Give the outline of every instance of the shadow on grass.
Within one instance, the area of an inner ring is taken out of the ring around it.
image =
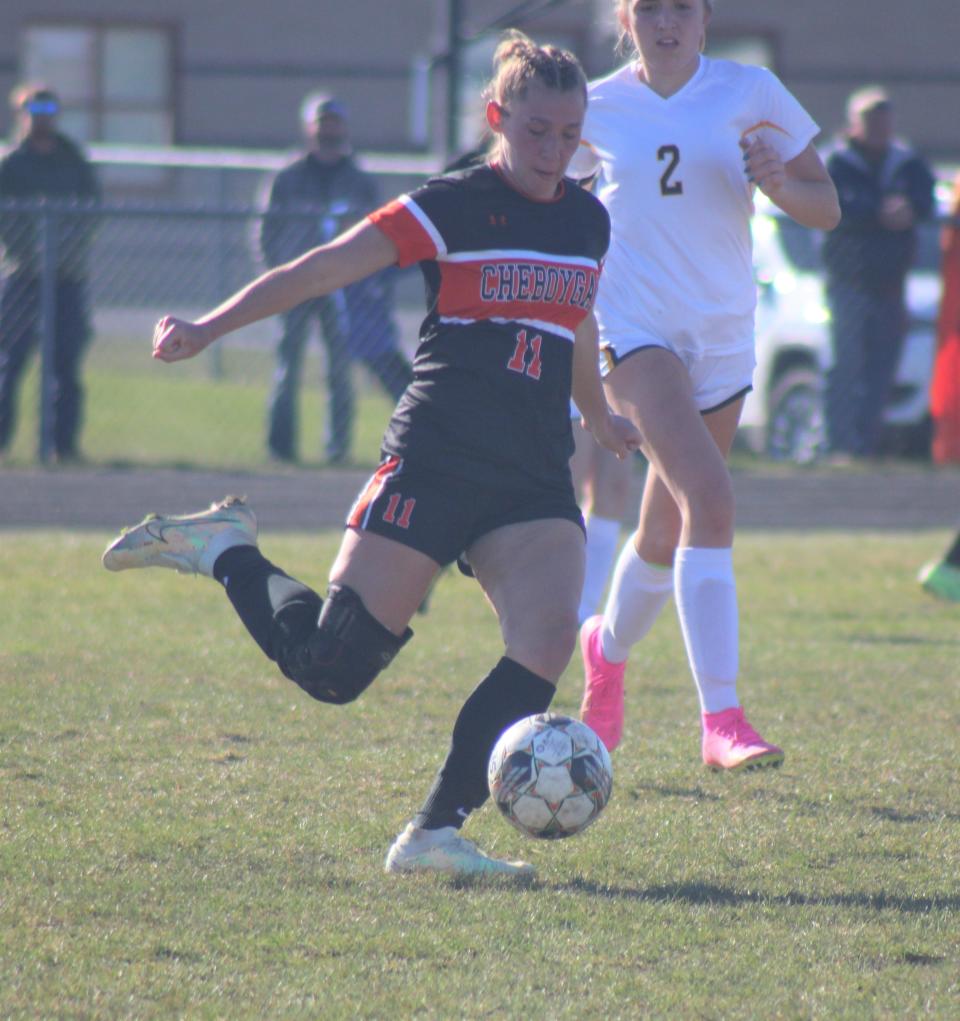
[[[768,788],[758,788],[748,792],[752,799],[763,802],[772,802],[788,808],[796,815],[814,816],[829,813],[845,813],[849,815],[867,815],[889,822],[907,824],[925,823],[960,822],[960,813],[937,807],[914,811],[904,811],[895,807],[880,805],[863,805],[853,801],[835,800],[820,800],[804,798],[793,791],[783,792]]]
[[[558,892],[576,893],[608,899],[618,899],[648,903],[685,903],[697,906],[737,907],[743,905],[794,907],[823,907],[864,908],[876,911],[895,911],[907,914],[926,914],[935,911],[960,909],[960,896],[908,897],[888,894],[884,892],[870,893],[831,894],[822,896],[809,895],[792,891],[785,894],[769,894],[753,891],[744,891],[703,883],[687,883],[667,884],[640,889],[604,885],[584,880],[575,880],[565,884],[543,884]]]
[[[626,795],[639,801],[639,792],[643,791],[669,798],[673,797],[691,799],[697,801],[722,801],[722,796],[708,792],[699,786],[691,787],[683,787],[653,783],[633,783],[630,790],[626,791]]]
[[[844,639],[866,645],[918,646],[919,647],[947,647],[960,645],[960,639],[940,637],[933,639],[909,635],[898,636],[894,635],[877,636],[876,634],[853,634]]]
[[[877,818],[896,823],[937,823],[945,821],[954,822],[960,822],[960,814],[956,813],[936,810],[929,810],[918,812],[903,812],[898,809],[884,806],[870,806],[869,811]]]

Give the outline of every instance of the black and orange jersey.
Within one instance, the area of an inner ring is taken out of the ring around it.
[[[383,451],[456,476],[511,482],[534,479],[565,484],[573,446],[569,410],[574,332],[592,306],[610,233],[608,214],[598,200],[567,180],[553,201],[532,201],[510,186],[496,168],[485,165],[431,180],[423,188],[388,203],[368,218],[397,245],[401,267],[419,262],[426,284],[427,314],[421,327],[412,382],[399,403],[383,438]]]

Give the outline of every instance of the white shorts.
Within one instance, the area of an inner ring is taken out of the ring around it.
[[[752,381],[756,363],[754,346],[724,353],[716,353],[678,349],[666,341],[649,339],[645,337],[630,345],[618,341],[614,344],[600,340],[601,377],[606,377],[618,364],[644,350],[655,347],[670,351],[678,357],[690,376],[697,406],[701,413],[712,412],[747,394],[753,387]]]

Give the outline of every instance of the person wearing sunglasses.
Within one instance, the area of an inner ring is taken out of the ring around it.
[[[83,389],[80,377],[81,359],[90,337],[87,295],[87,262],[97,218],[89,211],[72,212],[72,207],[97,203],[101,191],[93,168],[77,143],[59,129],[60,100],[55,92],[44,86],[21,86],[10,96],[16,122],[17,144],[0,163],[0,232],[6,272],[0,304],[0,457],[9,449],[15,429],[18,390],[32,351],[37,347],[42,331],[42,277],[44,265],[44,243],[52,245],[55,270],[53,344],[53,455],[59,462],[78,459],[78,439],[82,418]],[[29,206],[42,198],[55,204],[48,235],[42,234],[40,214]]]

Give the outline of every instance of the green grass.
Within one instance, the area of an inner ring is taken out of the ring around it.
[[[151,361],[148,344],[100,341],[92,348],[82,375],[86,391],[84,425],[79,442],[85,457],[94,464],[181,465],[200,468],[247,469],[265,465],[268,459],[266,444],[266,409],[273,364],[268,352],[224,345],[218,368],[208,356],[171,367]],[[358,465],[374,466],[379,458],[379,443],[394,404],[362,368],[354,368],[357,409],[351,460]],[[314,344],[305,360],[300,398],[300,459],[305,464],[322,464],[326,395],[322,365]],[[10,462],[15,465],[31,464],[38,456],[39,369],[35,358],[21,385],[19,422],[10,450]]]
[[[99,337],[85,360],[83,380],[86,391],[84,421],[79,443],[85,459],[95,466],[177,467],[224,470],[255,470],[269,464],[266,442],[267,401],[273,369],[273,356],[267,348],[224,342],[216,363],[211,355],[169,366],[152,361],[146,341],[122,337]],[[394,404],[362,365],[353,369],[357,402],[351,464],[372,468],[378,463],[381,438]],[[326,389],[317,343],[311,342],[305,358],[299,408],[299,461],[307,467],[324,464]],[[38,455],[39,366],[35,357],[21,383],[18,421],[6,462],[19,468],[36,463]],[[736,467],[790,468],[773,464],[743,451],[736,451],[731,462]]]
[[[697,707],[672,614],[665,614],[631,663],[626,738],[614,758],[615,794],[604,816],[585,834],[560,844],[527,842],[486,806],[466,830],[490,852],[534,860],[539,879],[529,887],[383,875],[382,860],[390,841],[417,807],[445,750],[451,722],[464,696],[499,655],[497,630],[475,585],[452,573],[442,577],[429,615],[415,620],[416,637],[362,700],[341,710],[313,703],[276,673],[248,640],[217,586],[163,571],[111,576],[97,566],[103,534],[0,533],[3,609],[0,625],[0,1018],[823,1018],[960,1017],[960,778],[957,608],[928,599],[913,581],[914,568],[947,541],[941,534],[745,534],[736,551],[742,611],[742,691],[756,725],[788,750],[783,769],[758,775],[716,776],[698,766]],[[264,551],[314,585],[321,585],[338,538],[281,536],[266,532]],[[579,671],[571,666],[554,706],[573,713],[578,699]]]

